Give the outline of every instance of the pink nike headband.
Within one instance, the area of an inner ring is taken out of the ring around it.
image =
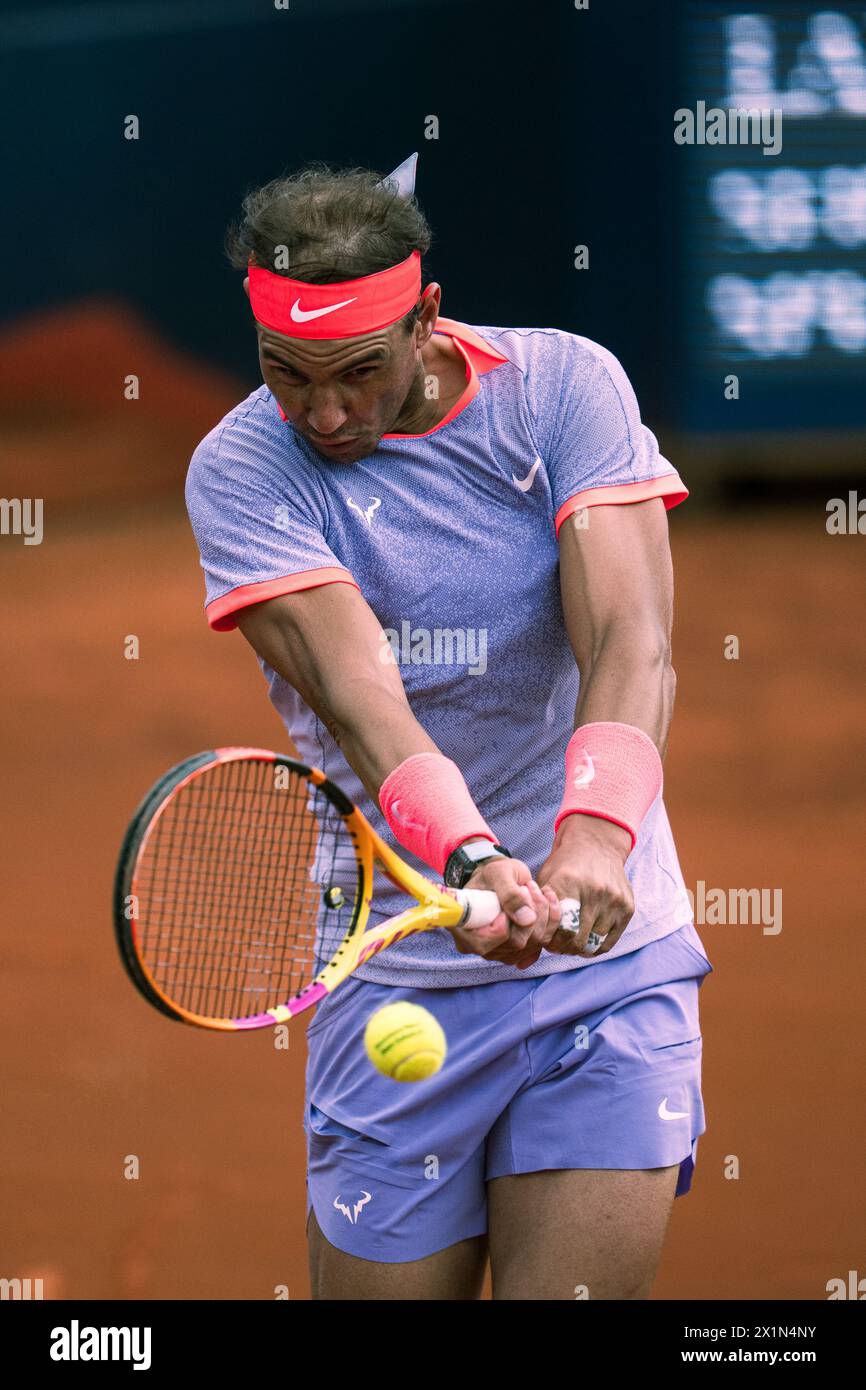
[[[248,268],[251,306],[255,319],[265,327],[290,337],[317,339],[334,339],[362,335],[395,323],[411,310],[418,300],[421,284],[421,255],[414,250],[404,262],[379,272],[352,280],[324,285],[298,281],[251,264]],[[418,154],[414,152],[381,181],[379,186],[389,186],[405,199],[414,194]]]
[[[335,339],[362,335],[397,322],[416,304],[421,288],[421,255],[414,250],[405,261],[382,271],[352,280],[328,284],[316,284],[295,280],[254,265],[249,265],[250,301],[255,319],[265,327],[290,337],[313,339]]]

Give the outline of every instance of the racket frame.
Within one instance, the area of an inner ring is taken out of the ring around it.
[[[166,771],[146,794],[135,811],[124,836],[114,880],[113,907],[115,935],[121,959],[134,985],[155,1009],[175,1020],[214,1031],[231,1032],[251,1030],[285,1022],[321,1001],[372,955],[411,935],[438,927],[453,927],[472,920],[480,894],[439,886],[411,867],[379,837],[358,807],[322,771],[283,754],[255,747],[221,747],[190,756]],[[283,766],[313,784],[341,816],[356,853],[358,884],[349,925],[333,956],[316,976],[289,999],[258,1014],[240,1018],[220,1018],[197,1014],[171,999],[157,984],[137,948],[136,918],[129,913],[129,898],[137,900],[135,868],[162,814],[176,793],[215,765],[252,760]],[[373,901],[374,867],[376,863],[395,887],[416,897],[416,905],[377,927],[365,932]],[[480,916],[489,921],[489,913],[481,909]],[[486,900],[496,895],[482,894]]]

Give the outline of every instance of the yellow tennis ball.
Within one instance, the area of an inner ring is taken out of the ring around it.
[[[371,1015],[366,1024],[364,1039],[367,1055],[375,1067],[383,1074],[401,1082],[419,1081],[437,1073],[443,1064],[447,1050],[445,1034],[437,1020],[429,1011],[417,1005],[403,1001],[387,1005]]]

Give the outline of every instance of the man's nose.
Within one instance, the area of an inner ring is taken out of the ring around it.
[[[308,404],[307,417],[308,425],[318,434],[323,437],[338,432],[347,419],[347,414],[335,393],[330,391],[312,393]]]

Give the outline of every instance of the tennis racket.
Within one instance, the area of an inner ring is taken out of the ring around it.
[[[406,864],[376,833],[350,799],[319,770],[263,749],[230,747],[201,753],[174,765],[148,792],[130,823],[121,848],[114,889],[114,925],[122,961],[135,986],[154,1007],[175,1020],[213,1030],[236,1031],[273,1026],[312,1008],[374,954],[409,936],[438,927],[487,925],[502,911],[495,892],[451,889],[435,884]],[[375,868],[416,901],[415,906],[368,930]]]

